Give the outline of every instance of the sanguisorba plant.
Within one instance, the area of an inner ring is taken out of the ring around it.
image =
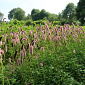
[[[46,85],[71,85],[69,84],[76,85],[84,85],[85,83],[85,60],[85,44],[84,46],[85,38],[85,32],[83,27],[82,26],[76,27],[72,22],[72,26],[69,26],[69,24],[64,24],[64,26],[62,26],[58,27],[57,25],[55,26],[48,22],[49,23],[43,23],[46,25],[34,26],[28,26],[30,27],[22,26],[20,24],[20,27],[16,25],[12,26],[9,26],[9,24],[0,26],[0,58],[1,68],[0,73],[1,77],[0,83],[3,85]]]

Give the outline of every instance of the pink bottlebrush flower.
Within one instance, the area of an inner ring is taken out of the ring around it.
[[[25,37],[28,41],[28,36],[26,35],[25,36]]]
[[[49,40],[51,41],[51,37],[52,36],[48,35]]]
[[[76,32],[78,29],[76,26],[75,28]]]
[[[51,32],[49,30],[49,35],[51,35]]]
[[[57,47],[57,42],[55,42],[55,47]]]
[[[27,35],[27,33],[24,29],[24,34]]]
[[[84,30],[84,29],[81,25],[81,29]]]
[[[20,37],[21,36],[21,32],[19,32]]]
[[[58,36],[58,40],[60,40],[60,36]]]
[[[57,30],[57,28],[54,28],[55,33]]]
[[[30,48],[30,43],[28,43],[28,48]]]
[[[32,56],[33,52],[33,46],[31,44],[29,48],[29,52]]]
[[[80,44],[81,43],[81,39],[79,39]]]
[[[61,32],[63,31],[63,26],[60,26]]]
[[[35,57],[36,60],[38,58],[36,54]]]
[[[16,40],[14,39],[12,39],[12,41],[16,46]]]
[[[63,36],[66,36],[65,32],[63,32]]]
[[[49,27],[46,23],[45,26],[46,30],[49,30]]]
[[[75,34],[76,38],[78,38],[78,36],[79,35]]]
[[[16,43],[19,43],[19,39],[15,40],[18,42]]]
[[[72,34],[73,38],[74,37],[76,36]]]
[[[49,23],[49,21],[47,20],[48,25]]]
[[[52,41],[56,42],[55,41],[57,40],[56,36],[53,35]]]
[[[11,63],[11,58],[9,58],[9,63]]]
[[[80,33],[81,29],[80,27],[79,29],[79,33]]]
[[[17,37],[16,33],[14,33],[15,39],[17,39]]]
[[[37,33],[39,29],[37,26]]]
[[[23,45],[23,50],[22,48],[24,56],[26,56],[26,52],[24,47]]]
[[[20,51],[20,62],[23,63],[23,59],[24,55],[23,51]]]
[[[36,39],[36,34],[34,34],[34,39]]]
[[[10,33],[10,36],[13,36],[13,33]]]
[[[73,37],[73,41],[75,41],[76,43],[76,41]]]
[[[19,31],[19,26],[18,28],[18,33]]]
[[[2,41],[0,41],[0,47],[2,45]]]
[[[7,53],[7,44],[5,47]]]
[[[42,47],[41,48],[41,49],[44,53],[44,48]]]
[[[40,28],[41,31],[43,29],[43,25],[41,25]]]
[[[3,58],[2,60],[2,55],[4,52],[4,51],[3,49],[2,51],[0,47],[0,62],[1,64],[2,62]]]
[[[46,38],[44,34],[43,35],[43,39],[46,40]]]
[[[41,31],[44,35],[44,30],[42,30]]]
[[[33,32],[34,34],[34,30],[32,30]]]
[[[41,62],[40,64],[41,68],[43,65]]]
[[[32,35],[32,31],[30,29],[29,31],[30,35]]]
[[[22,40],[28,40],[26,38],[22,38]]]
[[[73,50],[73,53],[75,53],[75,50]]]
[[[66,36],[64,36],[65,41],[66,40]]]
[[[6,43],[6,36],[4,36],[4,40]]]
[[[17,62],[18,66],[22,66],[21,65],[20,59],[17,59]]]

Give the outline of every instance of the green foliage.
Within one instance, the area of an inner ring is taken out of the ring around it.
[[[37,23],[35,24],[40,24],[44,25],[44,21],[42,20],[38,20],[33,22]]]
[[[84,2],[85,4],[85,0],[79,0],[76,10],[76,15],[78,20],[81,21],[82,24],[85,24],[85,6]]]
[[[53,21],[53,25],[59,25],[60,23],[60,21]]]
[[[32,20],[32,18],[30,14],[29,13],[26,17],[25,16],[23,20]]]
[[[56,14],[50,14],[48,18],[49,21],[54,21],[58,20],[58,18]]]
[[[41,19],[40,18],[40,11],[37,9],[32,9],[31,14],[33,22],[34,21]]]
[[[40,19],[44,19],[42,18],[46,17],[46,10],[44,9],[43,8],[40,12]]]
[[[33,9],[31,12],[32,19],[33,21],[42,20],[40,19],[52,21],[58,20],[58,16],[56,14],[52,14],[48,12],[46,12],[43,8],[40,12],[38,9]]]
[[[85,25],[84,28],[80,26],[73,26],[75,25],[70,26],[67,24],[60,26],[55,26],[56,24],[59,25],[60,21],[53,21],[53,24],[52,24],[47,21],[49,23],[46,23],[46,21],[39,20],[34,22],[30,20],[29,20],[25,23],[28,23],[29,27],[27,26],[23,26],[24,22],[25,21],[20,21],[16,20],[12,21],[11,19],[10,23],[0,25],[0,49],[0,61],[1,61],[0,64],[0,84],[5,85],[30,85],[28,84],[35,85],[84,85],[85,83],[84,78],[85,80],[85,51],[85,43],[84,45],[85,39]],[[33,46],[33,54],[29,53],[32,51],[32,47],[31,50],[29,45]],[[1,60],[1,57],[2,55],[3,60]],[[23,60],[23,62],[21,62],[22,58]],[[20,63],[22,64],[19,64],[19,59],[20,61]],[[35,24],[35,26],[32,25]],[[43,47],[43,49],[40,48]],[[42,23],[45,22],[44,24]],[[6,48],[7,45],[7,50]],[[2,40],[2,44],[1,42]],[[4,53],[3,51],[4,49]],[[16,52],[17,50],[17,54]],[[25,54],[26,52],[26,56]]]
[[[75,8],[74,3],[69,3],[66,7],[64,11],[63,12],[63,17],[67,20],[72,20],[70,21],[74,20],[76,12]]]
[[[25,18],[25,12],[20,8],[15,8],[11,10],[8,15],[8,19],[12,20],[10,19],[16,19],[20,21],[23,20],[24,16]]]
[[[25,24],[26,25],[32,25],[33,21],[31,20],[27,20]]]

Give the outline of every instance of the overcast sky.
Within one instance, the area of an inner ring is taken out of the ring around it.
[[[33,8],[41,10],[44,9],[48,12],[52,13],[57,14],[63,10],[64,10],[67,4],[70,3],[74,3],[76,7],[78,5],[76,4],[80,1],[78,0],[0,0],[0,12],[2,12],[3,13],[5,18],[6,18],[7,21],[8,19],[8,12],[12,10],[14,8],[20,7],[21,8],[27,13],[24,14],[28,15],[26,14],[31,14],[31,11]]]

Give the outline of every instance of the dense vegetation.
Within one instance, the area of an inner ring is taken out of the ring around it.
[[[85,26],[84,28],[81,26],[75,26],[72,22],[72,24],[70,27],[69,24],[65,24],[62,26],[50,24],[48,20],[47,22],[42,25],[43,24],[38,24],[26,26],[20,23],[21,22],[16,22],[4,23],[0,24],[0,67],[0,84],[3,85],[85,85],[85,51],[85,43],[84,45],[85,39],[85,30],[84,32]]]
[[[28,14],[28,16],[25,16],[25,11],[20,8],[15,8],[10,11],[8,15],[8,17],[10,20],[10,22],[5,22],[5,18],[3,19],[4,14],[0,12],[0,85],[85,85],[85,36],[85,25],[84,27],[85,21],[85,6],[84,4],[85,0],[79,0],[77,7],[75,7],[73,3],[69,3],[63,11],[57,15],[58,14],[52,14],[43,9],[41,11],[38,9],[32,9],[31,14]]]

